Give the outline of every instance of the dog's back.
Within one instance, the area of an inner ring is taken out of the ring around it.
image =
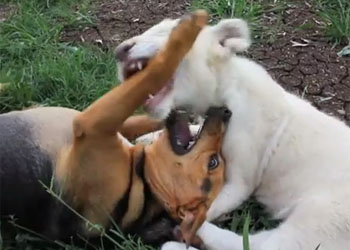
[[[51,213],[58,211],[53,206],[57,207],[57,202],[49,193],[45,191],[43,184],[50,186],[55,165],[56,157],[62,148],[71,142],[72,138],[72,121],[77,111],[63,108],[38,108],[22,111],[12,112],[0,115],[0,183],[1,187],[0,206],[1,217],[15,214],[16,224],[24,226],[30,225],[33,230],[38,231],[46,231],[51,235],[49,218],[53,218]],[[5,223],[7,219],[2,218]],[[46,228],[42,228],[44,224]]]

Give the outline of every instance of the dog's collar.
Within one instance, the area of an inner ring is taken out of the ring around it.
[[[143,186],[143,200],[144,198],[143,208],[141,213],[139,217],[128,227],[129,229],[133,227],[138,227],[144,223],[145,221],[153,219],[154,215],[151,214],[155,211],[151,208],[153,207],[157,204],[158,204],[156,200],[146,179],[144,170],[146,161],[146,155],[144,147],[143,147],[134,164],[133,168],[134,168],[135,173],[142,182]]]
[[[129,177],[130,181],[127,189],[118,203],[113,212],[113,218],[116,224],[121,225],[121,224],[129,209],[130,199],[133,199],[132,194],[132,190],[135,183],[134,174],[138,177],[141,182],[143,186],[142,191],[143,193],[142,198],[144,200],[139,203],[144,205],[142,207],[142,211],[137,219],[136,217],[134,221],[129,223],[134,225],[135,221],[140,221],[146,215],[145,211],[147,206],[149,206],[149,201],[152,201],[150,189],[144,177],[145,153],[143,147],[136,156],[133,160],[130,167],[130,173]],[[128,224],[127,228],[131,226]]]
[[[281,122],[278,128],[274,134],[271,138],[266,148],[262,158],[259,165],[259,169],[261,172],[262,173],[264,172],[272,156],[279,145],[280,140],[288,124],[289,120],[289,116],[285,116]]]
[[[147,184],[145,178],[144,173],[145,157],[145,151],[143,147],[141,154],[138,159],[137,163],[135,165],[135,172],[137,176],[141,178],[144,184]]]

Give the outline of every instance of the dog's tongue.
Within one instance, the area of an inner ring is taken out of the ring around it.
[[[181,121],[177,121],[174,126],[174,132],[176,140],[176,143],[178,146],[187,147],[192,138],[190,130],[188,125],[188,121],[186,120],[179,120]]]
[[[182,111],[176,110],[178,111],[172,111],[168,118],[166,122],[167,128],[169,132],[170,139],[171,145],[175,153],[180,154],[185,154],[186,152],[187,147],[189,144],[192,138],[188,122],[189,122],[189,118],[187,113]]]

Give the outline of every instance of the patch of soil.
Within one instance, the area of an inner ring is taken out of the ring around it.
[[[249,54],[252,58],[261,63],[284,88],[308,100],[319,109],[329,114],[344,120],[350,125],[350,58],[338,57],[337,52],[340,51],[341,47],[332,48],[331,44],[325,40],[319,27],[321,21],[314,11],[311,6],[304,1],[293,1],[285,11],[282,16],[282,25],[274,42],[270,44],[256,44],[251,47]],[[273,27],[275,20],[272,19],[268,12],[263,19],[264,27]],[[308,29],[301,29],[302,26]]]
[[[143,32],[153,25],[159,22],[165,18],[175,18],[179,17],[185,13],[186,9],[189,5],[189,0],[106,0],[97,0],[94,5],[97,21],[97,28],[88,28],[82,31],[74,29],[65,31],[63,35],[63,40],[74,41],[84,41],[92,43],[101,43],[102,42],[110,46],[114,46],[126,39],[139,34]]]
[[[15,6],[7,4],[0,4],[0,23],[3,22],[8,19],[8,18],[14,11],[15,10]]]

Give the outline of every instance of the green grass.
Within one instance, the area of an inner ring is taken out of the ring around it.
[[[227,216],[223,222],[219,223],[219,227],[225,228],[243,235],[244,240],[246,241],[248,236],[248,232],[251,233],[255,233],[262,230],[267,229],[275,228],[281,222],[276,220],[272,220],[265,210],[265,208],[254,199],[250,199],[234,211]]]
[[[324,28],[325,30],[325,34],[330,40],[336,44],[350,44],[350,0],[315,0],[316,5],[319,14],[323,19],[326,23]]]
[[[14,13],[5,21],[0,23],[0,113],[24,108],[32,105],[59,106],[69,107],[80,110],[85,108],[93,101],[100,97],[112,87],[117,84],[116,73],[116,63],[112,51],[106,52],[95,46],[62,42],[61,37],[64,28],[82,28],[94,25],[94,20],[89,12],[90,2],[85,0],[77,0],[43,1],[39,0],[23,1],[5,1],[14,6]],[[12,250],[25,249],[51,249],[60,245],[60,249],[77,249],[73,245],[51,244],[29,231],[22,228],[10,245],[7,240],[5,245],[0,236],[0,249]],[[121,241],[123,249],[151,249],[144,246],[138,241],[128,238]],[[115,229],[109,233],[115,238],[119,238]]]
[[[191,9],[204,8],[211,14],[211,22],[216,22],[223,18],[234,18],[232,17],[242,18],[249,22],[249,23],[254,35],[261,40],[270,43],[274,42],[276,35],[279,31],[281,26],[283,25],[281,21],[281,14],[286,7],[288,3],[293,3],[292,1],[280,0],[276,1],[260,0],[193,0],[192,2]],[[325,29],[325,36],[331,41],[337,44],[350,44],[350,0],[314,0],[314,5],[315,9],[325,22],[324,31]],[[263,27],[260,22],[262,14],[268,12],[274,12],[277,20],[275,25],[268,27]],[[297,29],[307,29],[313,27],[302,26]]]
[[[243,248],[244,250],[248,250],[250,249],[249,242],[249,230],[250,218],[249,214],[248,214],[245,220],[245,222],[243,228]]]
[[[60,37],[64,27],[87,26],[93,25],[93,20],[87,14],[88,1],[79,1],[79,7],[75,12],[72,1],[41,1],[22,1],[17,4],[16,13],[6,21],[0,24],[0,83],[2,87],[0,91],[0,113],[37,104],[53,106],[62,106],[74,108],[80,110],[84,108],[116,84],[116,66],[112,51],[105,53],[98,47],[69,44],[60,41]]]

